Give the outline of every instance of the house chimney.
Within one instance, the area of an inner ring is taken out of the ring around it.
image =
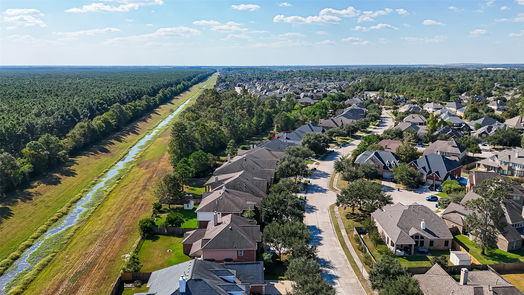
[[[213,223],[215,227],[218,223],[218,216],[216,210],[213,215]]]
[[[215,176],[215,182],[218,182],[219,180],[218,176]]]
[[[462,268],[461,270],[460,281],[460,285],[467,285],[468,277],[468,269],[466,268]]]
[[[180,276],[179,281],[179,293],[183,294],[186,293],[187,281],[187,280],[184,276]]]
[[[229,153],[227,155],[227,163],[230,163],[231,161],[231,157]]]
[[[423,219],[420,224],[420,226],[422,230],[426,230],[426,227],[425,220]]]

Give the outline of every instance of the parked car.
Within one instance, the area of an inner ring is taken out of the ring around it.
[[[434,195],[432,195],[427,197],[426,196],[426,201],[436,202],[438,201],[438,197]]]

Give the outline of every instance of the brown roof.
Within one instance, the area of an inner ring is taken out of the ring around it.
[[[398,148],[402,143],[400,140],[384,139],[385,140],[381,140],[378,144],[383,147],[385,151],[388,151],[396,153],[396,152]]]

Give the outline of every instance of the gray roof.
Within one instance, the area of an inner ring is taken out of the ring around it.
[[[442,219],[450,221],[458,225],[463,226],[464,226],[464,222],[465,216],[466,216],[471,212],[463,206],[463,205],[455,203],[450,203],[447,208],[446,208],[442,214]]]
[[[442,107],[444,106],[438,103],[430,102],[432,103],[427,103],[422,107],[425,109],[431,109],[436,110],[444,108]]]
[[[498,123],[498,121],[490,117],[485,117],[469,122],[468,124],[472,127],[473,127],[478,124],[482,127],[484,126],[491,125]]]
[[[488,125],[484,126],[472,132],[472,135],[479,137],[483,136],[481,135],[488,136],[494,133],[496,130],[501,129],[505,129],[506,125],[502,123],[498,122],[494,123],[496,124]]]
[[[457,102],[451,102],[447,104],[446,103],[445,107],[450,108],[457,110],[463,107],[464,107],[461,103]]]
[[[454,177],[448,173],[462,166],[458,161],[450,159],[441,155],[437,154],[428,154],[410,163],[417,167],[417,169],[425,175],[429,175],[434,173],[442,180],[446,180]]]
[[[283,154],[280,152],[274,152],[262,147],[250,150],[240,155],[228,160],[214,171],[213,175],[218,176],[216,175],[228,174],[242,171],[246,171],[256,177],[265,179],[270,184],[273,180],[277,163]]]
[[[436,136],[441,135],[448,135],[454,138],[462,137],[463,136],[462,132],[459,131],[450,127],[451,126],[447,125],[432,133]]]
[[[212,190],[214,190],[223,186],[227,188],[249,193],[259,197],[265,197],[268,190],[269,184],[266,179],[260,178],[252,175],[246,171],[237,172],[228,174],[223,174],[212,177],[204,184],[210,186]]]
[[[402,143],[402,141],[398,140],[386,139],[382,139],[378,144],[384,148],[384,150],[394,152],[396,152],[398,148]]]
[[[209,250],[256,250],[258,247],[258,243],[262,241],[260,226],[256,224],[256,221],[232,214],[220,217],[217,223],[213,222],[209,222],[202,237],[202,230],[198,229],[187,234],[183,240],[183,244],[193,244],[190,252],[190,256],[202,256],[202,251]],[[195,239],[192,235],[198,235],[201,239]]]
[[[308,133],[324,133],[325,131],[326,130],[322,127],[314,124],[309,123],[301,126],[294,131],[289,133],[282,132],[276,135],[281,141],[290,142],[300,144],[301,141],[304,135]]]
[[[418,274],[413,276],[419,283],[422,292],[426,295],[440,295],[444,294],[465,295],[482,295],[486,294],[509,295],[519,295],[524,294],[515,287],[506,281],[496,273],[490,270],[481,271],[481,270],[468,271],[468,281],[466,285],[461,285],[457,282],[438,264],[434,264],[431,269],[424,274]]]
[[[388,236],[392,239],[395,244],[415,244],[415,241],[410,237],[415,234],[419,234],[430,240],[441,239],[452,239],[452,235],[449,230],[445,222],[437,215],[426,206],[415,203],[407,206],[400,203],[392,205],[387,205],[382,209],[377,210],[371,214],[373,218],[384,230]],[[421,228],[422,220],[426,224],[426,229]]]
[[[466,149],[455,141],[456,140],[452,139],[448,141],[444,140],[438,140],[434,142],[424,150],[424,155],[446,153],[459,155],[463,153]]]
[[[397,155],[393,153],[388,151],[376,150],[369,150],[371,151],[366,151],[361,154],[356,158],[355,163],[358,164],[366,164],[381,165],[380,169],[381,168],[385,170],[389,170],[399,165],[399,159]]]
[[[410,114],[404,118],[403,121],[405,122],[409,122],[417,124],[426,124],[426,118],[423,116],[419,114]]]
[[[350,107],[346,109],[340,114],[336,116],[338,117],[342,117],[348,119],[355,120],[359,120],[365,117],[366,113],[366,109],[357,107]]]
[[[442,119],[444,119],[444,121],[449,122],[456,125],[460,124],[464,124],[465,123],[460,117],[454,116],[446,116]]]
[[[246,210],[251,210],[262,201],[262,197],[258,197],[248,193],[222,187],[220,188],[205,194],[201,202],[195,212],[209,212],[232,213],[240,214]]]
[[[418,112],[422,111],[422,107],[421,109],[420,106],[412,104],[408,104],[404,105],[398,109],[398,112]]]
[[[256,146],[258,147],[262,147],[274,152],[284,152],[286,148],[290,146],[297,145],[297,143],[289,142],[285,142],[281,140],[275,139],[271,140],[269,140],[261,143]]]
[[[343,117],[332,117],[332,118],[320,120],[318,125],[321,127],[328,129],[331,128],[342,127],[346,125],[348,125],[356,121],[357,120],[350,119]]]
[[[516,148],[503,150],[494,154],[493,156],[485,160],[489,160],[486,162],[494,162],[498,163],[503,162],[507,162],[511,163],[524,165],[524,149],[518,147]]]
[[[214,294],[227,295],[231,290],[241,291],[245,294],[249,294],[250,285],[264,285],[263,270],[263,262],[257,262],[227,263],[222,264],[200,260],[192,260],[153,272],[147,284],[148,292],[143,294],[168,295],[180,295],[179,288],[180,279],[183,275],[187,281],[185,294],[203,294],[216,295]],[[224,277],[232,277],[232,281],[225,280]]]
[[[397,129],[403,131],[403,132],[409,129],[414,131],[418,134],[417,135],[421,136],[427,133],[427,131],[426,126],[419,126],[416,124],[409,122],[401,122],[394,127],[392,128]]]

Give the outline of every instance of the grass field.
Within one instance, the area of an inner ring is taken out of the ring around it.
[[[524,250],[521,250],[513,252],[507,252],[500,249],[496,249],[488,250],[486,255],[481,255],[481,249],[474,244],[468,237],[462,235],[458,235],[453,238],[459,243],[466,246],[469,250],[469,254],[479,261],[479,263],[484,264],[508,263],[515,262],[524,262]]]
[[[521,274],[508,274],[502,275],[503,278],[512,284],[516,287],[521,291],[524,292],[524,274],[520,273]]]
[[[86,152],[72,159],[67,167],[31,184],[30,188],[9,195],[0,199],[0,236],[4,237],[0,245],[0,260],[4,259],[14,251],[35,232],[38,228],[44,224],[58,211],[62,208],[73,198],[91,185],[94,180],[115,163],[141,138],[143,134],[154,127],[176,107],[184,101],[176,99],[158,108],[154,112],[129,126],[125,129],[90,149]],[[217,80],[215,75],[212,80]]]
[[[169,212],[167,212],[168,210],[175,213],[179,213],[183,216],[185,221],[184,222],[180,227],[183,228],[197,228],[198,226],[197,215],[195,211],[196,207],[192,210],[185,210],[181,207],[177,208],[174,208],[170,210],[168,209],[164,209],[166,212],[160,215],[160,216],[156,221],[156,226],[160,226],[164,225],[167,216]]]
[[[143,242],[138,253],[140,260],[143,265],[141,271],[144,272],[150,272],[190,260],[191,258],[183,253],[182,243],[183,237],[178,237],[161,235],[157,235]]]
[[[78,230],[64,249],[56,257],[36,278],[30,285],[25,294],[107,294],[111,288],[125,262],[122,256],[133,251],[139,238],[138,220],[151,214],[153,199],[151,184],[162,175],[171,169],[167,152],[167,145],[170,134],[168,128],[158,136],[154,140],[138,159],[136,164],[111,192],[106,199],[86,222]],[[195,87],[181,98],[177,100],[177,105],[190,97],[196,98],[200,91],[200,87]],[[216,80],[216,75],[205,83],[207,87],[213,86]],[[171,104],[170,109],[175,107]]]

